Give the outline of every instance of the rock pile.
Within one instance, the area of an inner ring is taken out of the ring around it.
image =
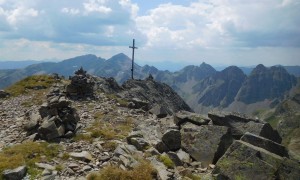
[[[75,132],[77,124],[79,117],[75,109],[71,107],[71,103],[61,91],[58,87],[54,87],[48,95],[47,98],[47,102],[43,103],[39,109],[37,114],[32,112],[27,114],[27,116],[30,121],[25,127],[29,134],[34,134],[34,139],[42,139],[50,141],[60,137],[65,137],[72,136]]]
[[[89,97],[93,97],[94,88],[95,82],[92,76],[86,73],[88,72],[84,71],[82,67],[80,69],[75,72],[75,76],[72,76],[68,78],[71,80],[71,84],[70,84],[66,87],[66,91],[67,95],[73,98],[80,98]]]
[[[255,120],[236,114],[229,114],[209,113],[210,118],[202,117],[201,115],[185,111],[175,113],[172,119],[170,116],[160,119],[154,123],[155,120],[144,121],[136,128],[137,132],[130,134],[128,143],[133,145],[138,149],[145,151],[144,145],[155,147],[158,152],[171,158],[176,166],[183,166],[188,169],[193,169],[193,172],[198,173],[209,169],[213,169],[213,175],[221,179],[254,179],[283,179],[297,179],[300,175],[300,169],[297,162],[290,159],[287,150],[280,143],[281,139],[277,132],[267,123],[259,120]],[[174,178],[174,174],[163,177],[166,179]],[[155,161],[152,166],[156,166]],[[161,178],[166,175],[165,173]]]
[[[129,80],[125,82],[122,86],[123,90],[119,93],[118,93],[121,97],[129,100],[134,99],[138,100],[141,102],[147,102],[150,112],[160,117],[164,117],[167,115],[172,115],[178,111],[183,110],[192,112],[193,111],[175,91],[171,87],[166,84],[154,81],[151,75],[145,80]]]

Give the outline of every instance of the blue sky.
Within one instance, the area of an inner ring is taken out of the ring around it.
[[[130,56],[132,51],[128,48],[134,37],[139,48],[136,53],[136,60],[138,64],[160,65],[166,67],[186,65],[191,64],[198,65],[204,62],[214,65],[232,65],[247,66],[262,63],[269,66],[277,64],[290,65],[300,65],[300,0],[253,0],[249,1],[235,0],[151,0],[147,1],[137,0],[56,0],[49,1],[39,0],[0,0],[0,60],[21,60],[32,59],[36,60],[53,59],[64,59],[85,54],[94,54],[104,58],[108,58],[121,52]]]

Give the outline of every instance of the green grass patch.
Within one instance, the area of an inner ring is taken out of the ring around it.
[[[85,129],[88,133],[84,134],[79,134],[74,137],[75,142],[76,141],[80,141],[81,140],[86,141],[93,142],[93,139],[98,138],[100,138],[104,140],[120,140],[126,138],[128,135],[132,130],[133,124],[133,120],[129,117],[128,117],[122,122],[114,122],[113,117],[110,115],[105,115],[101,113],[97,113],[94,115],[95,121],[90,127],[89,127]],[[109,121],[102,119],[110,119]]]
[[[111,100],[115,99],[117,102],[118,103],[119,103],[121,107],[127,107],[128,105],[128,101],[125,99],[123,99],[119,97],[115,94],[107,94],[107,96],[106,94],[107,98]]]
[[[173,161],[168,157],[170,156],[164,155],[159,155],[158,158],[158,160],[162,162],[166,167],[170,169],[174,169],[175,165]]]
[[[280,120],[280,118],[274,115],[271,115],[271,116],[265,119],[265,121],[269,123],[274,129],[277,129],[277,125]]]
[[[13,96],[17,96],[19,95],[28,93],[33,90],[38,89],[45,89],[50,87],[55,81],[55,80],[52,76],[44,75],[34,75],[32,76],[26,77],[26,78],[21,80],[9,87],[5,89],[5,90]]]
[[[88,180],[152,180],[156,174],[156,171],[148,161],[141,161],[140,164],[131,170],[123,170],[117,167],[113,166],[108,166],[104,168],[98,172],[90,173],[87,177]]]
[[[39,172],[35,167],[35,162],[40,162],[43,158],[44,157],[49,161],[54,157],[58,156],[59,146],[57,145],[51,144],[43,142],[44,143],[32,142],[28,142],[21,144],[12,146],[4,149],[0,153],[0,173],[2,174],[3,171],[7,169],[13,169],[23,165],[25,165],[28,167],[28,171],[31,176],[32,177],[36,177],[36,176]]]

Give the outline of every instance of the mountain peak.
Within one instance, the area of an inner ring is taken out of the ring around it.
[[[110,59],[130,59],[128,56],[123,53],[118,53],[120,54],[117,54],[111,57]]]

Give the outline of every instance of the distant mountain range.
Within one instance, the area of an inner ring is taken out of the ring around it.
[[[200,66],[189,65],[178,71],[174,72],[158,70],[156,67],[145,65],[144,67],[135,64],[134,78],[139,79],[145,79],[150,73],[158,81],[164,82],[172,87],[196,112],[203,113],[216,109],[220,110],[237,111],[247,113],[251,113],[259,108],[268,110],[284,99],[285,94],[295,87],[298,81],[295,76],[300,76],[300,66],[273,66],[268,68],[260,64],[254,68],[239,68],[235,66],[228,67],[221,71],[216,71],[213,67],[203,62]],[[24,68],[20,69],[0,70],[0,88],[4,88],[21,79],[27,76],[35,74],[44,74],[57,73],[66,77],[73,75],[74,71],[80,68],[81,66],[91,74],[98,76],[109,77],[114,77],[121,84],[131,77],[131,59],[124,54],[120,53],[107,60],[93,55],[88,55],[80,56],[59,62],[44,62],[30,65]]]

